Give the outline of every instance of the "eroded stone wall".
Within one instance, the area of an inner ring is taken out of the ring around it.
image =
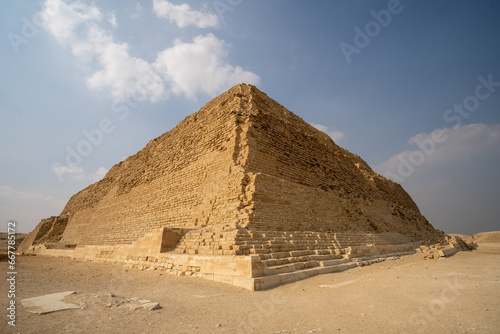
[[[62,213],[71,217],[61,242],[84,244],[110,244],[131,243],[143,234],[160,227],[198,228],[208,226],[223,228],[229,225],[233,227],[246,221],[245,216],[239,210],[241,203],[241,181],[245,173],[234,163],[238,159],[239,145],[238,115],[239,103],[231,94],[224,98],[220,98],[218,104],[209,104],[197,113],[187,118],[171,131],[149,142],[147,146],[137,154],[114,166],[104,179],[90,186],[72,197]],[[226,112],[220,112],[219,108],[223,101],[230,109]]]
[[[253,109],[246,114],[244,139],[248,142],[249,152],[244,166],[249,176],[250,184],[247,188],[248,207],[251,208],[249,229],[261,230],[296,231],[366,231],[378,233],[391,231],[409,235],[415,240],[434,239],[440,237],[419,211],[417,206],[401,186],[377,174],[359,157],[336,145],[330,138],[251,86],[251,99],[249,103]]]

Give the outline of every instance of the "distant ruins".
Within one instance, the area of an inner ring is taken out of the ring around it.
[[[445,241],[445,234],[433,228],[421,214],[417,206],[400,185],[377,174],[359,157],[336,145],[330,137],[310,125],[251,85],[239,84],[208,103],[197,112],[180,122],[174,129],[151,141],[141,151],[112,167],[102,180],[89,186],[73,196],[59,216],[42,220],[21,245],[19,253],[42,254],[125,264],[143,269],[152,268],[180,275],[201,277],[254,290],[264,289],[323,273],[329,273],[382,260],[389,256],[411,254],[419,247]]]

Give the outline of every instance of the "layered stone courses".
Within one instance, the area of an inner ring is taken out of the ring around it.
[[[151,141],[141,151],[112,167],[103,179],[74,195],[59,216],[40,223],[21,246],[20,252],[59,255],[103,261],[115,261],[141,267],[162,268],[173,272],[190,273],[253,289],[266,288],[277,282],[333,270],[335,261],[350,261],[361,251],[381,259],[388,253],[411,252],[416,245],[433,243],[443,240],[444,234],[434,229],[421,214],[413,201],[400,185],[377,174],[359,157],[336,145],[330,137],[316,129],[251,85],[240,84],[206,104],[200,111],[186,118],[170,131]],[[49,241],[76,247],[47,247]],[[295,256],[294,252],[313,252],[309,255]],[[256,277],[277,276],[267,281]],[[275,257],[286,259],[280,260],[277,269]]]

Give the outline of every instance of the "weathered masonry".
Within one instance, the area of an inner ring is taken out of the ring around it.
[[[401,186],[377,174],[359,157],[336,145],[330,137],[316,129],[251,85],[239,84],[208,103],[201,110],[183,120],[174,129],[151,141],[141,151],[112,167],[103,179],[74,195],[59,216],[42,220],[21,245],[19,252],[56,255],[100,261],[119,262],[142,268],[150,267],[182,275],[201,277],[257,290],[319,274],[342,270],[399,254],[408,254],[421,245],[443,241],[444,233],[434,229],[421,214],[417,206]]]

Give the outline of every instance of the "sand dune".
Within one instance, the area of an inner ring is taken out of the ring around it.
[[[474,242],[479,244],[482,243],[486,243],[490,244],[495,243],[499,243],[500,245],[500,231],[492,231],[490,232],[485,232],[474,234],[472,237]]]

